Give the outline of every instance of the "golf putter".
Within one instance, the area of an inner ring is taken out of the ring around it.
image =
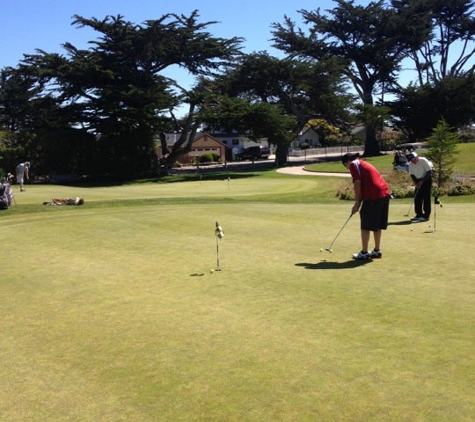
[[[328,248],[324,249],[327,250],[325,251],[332,252],[332,247],[335,242],[347,224],[351,218],[353,214],[350,214],[350,215],[342,227],[333,240]]]
[[[411,210],[415,199],[417,195],[418,191],[418,188],[417,190],[416,188],[415,193],[412,200],[410,204],[410,206],[407,213],[406,212],[405,216],[409,216]]]

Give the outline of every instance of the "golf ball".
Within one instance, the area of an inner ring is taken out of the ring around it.
[[[320,252],[323,252],[323,248],[320,248]]]
[[[411,233],[414,229],[412,228],[410,229]]]
[[[210,269],[210,273],[214,273],[214,269]]]
[[[329,252],[332,253],[333,251],[331,248]]]

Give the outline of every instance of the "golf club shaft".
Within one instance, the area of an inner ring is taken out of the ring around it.
[[[350,214],[350,215],[340,230],[335,237],[327,250],[331,250],[333,245],[345,227],[351,218],[353,214]]]
[[[409,216],[411,210],[417,195],[418,191],[418,189],[415,189],[415,193],[410,204],[410,206],[406,215],[407,216]]]

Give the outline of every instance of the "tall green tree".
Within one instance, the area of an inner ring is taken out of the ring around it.
[[[343,123],[348,117],[348,108],[353,97],[347,94],[347,87],[341,79],[341,69],[337,61],[330,58],[326,58],[318,61],[310,58],[302,59],[281,59],[271,56],[265,52],[259,52],[244,56],[232,69],[228,69],[225,77],[221,78],[223,90],[231,96],[239,96],[258,101],[281,104],[288,113],[296,117],[301,128],[311,117],[322,116],[335,123]]]
[[[356,5],[354,1],[335,0],[336,7],[323,13],[320,9],[313,11],[303,10],[299,11],[309,29],[307,34],[286,16],[283,24],[277,23],[273,24],[273,36],[274,46],[290,55],[304,57],[311,57],[318,60],[330,56],[338,59],[343,67],[342,73],[352,84],[366,109],[373,106],[375,91],[383,84],[392,84],[401,62],[409,52],[417,48],[428,37],[427,22],[419,17],[408,14],[401,14],[386,5],[384,1],[371,2],[366,6]],[[366,132],[365,155],[370,156],[379,154],[379,146],[376,136],[377,128],[368,123]]]
[[[390,2],[398,13],[408,16],[414,16],[420,18],[430,26],[430,36],[426,38],[422,44],[411,49],[408,56],[415,66],[419,86],[439,81],[447,77],[454,78],[460,77],[473,73],[475,67],[473,60],[475,52],[475,15],[475,3],[471,0],[427,0],[423,1],[417,0],[394,0]]]
[[[160,19],[146,21],[143,26],[137,26],[125,21],[120,16],[113,19],[108,17],[102,21],[87,19],[77,16],[74,24],[82,26],[89,26],[103,34],[102,38],[97,41],[91,55],[102,76],[101,84],[96,84],[96,99],[91,102],[97,119],[95,125],[107,156],[115,157],[112,172],[116,173],[128,167],[132,176],[150,174],[156,165],[155,142],[156,136],[163,124],[163,113],[177,105],[179,100],[171,89],[176,83],[160,73],[171,66],[182,66],[195,75],[207,75],[212,74],[234,57],[239,51],[240,39],[235,38],[228,40],[214,37],[205,29],[214,22],[199,23],[197,10],[188,17],[173,14],[165,15]],[[189,132],[190,127],[185,127],[185,132]]]
[[[43,152],[51,137],[53,132],[70,127],[69,120],[61,106],[61,100],[51,92],[51,86],[46,87],[43,79],[37,76],[37,69],[22,66],[18,68],[6,68],[1,71],[0,76],[0,126],[4,128],[7,132],[3,167],[10,169],[14,168],[16,162],[28,160],[33,163],[33,169],[35,173],[42,173],[46,170],[42,164]],[[70,148],[66,148],[70,157],[75,152]],[[61,162],[66,165],[69,161],[63,156]],[[52,161],[56,158],[51,156]]]
[[[287,158],[287,150],[293,137],[293,130],[295,127],[295,116],[285,113],[281,105],[262,101],[254,102],[246,98],[232,97],[225,95],[214,96],[203,108],[202,113],[203,120],[211,127],[218,128],[223,128],[227,130],[237,130],[241,133],[246,133],[249,138],[257,141],[265,138],[268,144],[277,146],[276,159],[276,164],[281,165],[285,163]]]
[[[449,180],[453,172],[453,167],[455,162],[456,148],[459,142],[459,138],[456,132],[445,120],[441,120],[433,130],[431,136],[427,139],[428,143],[428,150],[427,157],[433,162],[436,173],[437,186],[440,187]]]
[[[198,12],[194,11],[190,16],[167,14],[156,20],[149,20],[139,26],[125,20],[123,16],[88,19],[75,15],[73,24],[79,28],[88,27],[101,35],[89,43],[92,47],[87,50],[78,49],[69,43],[63,44],[68,56],[39,52],[35,55],[27,56],[21,66],[22,71],[34,74],[38,81],[45,81],[41,95],[55,98],[70,120],[71,127],[80,126],[96,137],[93,154],[94,172],[96,176],[117,179],[129,179],[152,174],[157,169],[156,140],[169,119],[168,114],[183,101],[191,100],[189,96],[183,96],[175,81],[163,75],[163,71],[173,66],[179,66],[187,69],[194,75],[212,75],[239,54],[241,38],[224,39],[212,36],[206,28],[215,22],[198,23]],[[196,125],[191,113],[185,131]]]
[[[215,79],[212,91],[221,93],[228,96],[246,99],[252,104],[262,104],[262,110],[270,110],[272,114],[280,112],[282,116],[281,120],[288,126],[289,136],[263,136],[270,139],[277,146],[276,157],[278,165],[285,163],[287,159],[287,153],[290,143],[299,131],[307,124],[308,120],[317,117],[322,117],[339,126],[344,126],[349,120],[349,107],[352,97],[346,94],[346,87],[342,81],[338,65],[335,60],[329,59],[318,61],[310,58],[304,59],[280,59],[271,56],[264,51],[243,56],[223,77]],[[279,106],[273,108],[265,107],[265,104]],[[293,120],[293,124],[289,127],[287,123]],[[267,128],[272,133],[272,127]]]
[[[430,35],[420,47],[412,49],[407,57],[418,78],[406,87],[395,86],[392,92],[397,98],[386,103],[390,108],[395,125],[408,135],[409,141],[417,141],[427,138],[439,121],[443,119],[450,125],[456,128],[473,123],[475,112],[474,44],[475,34],[474,2],[470,0],[428,0],[423,2],[418,0],[393,0],[392,5],[400,14],[420,16],[430,24]]]
[[[474,122],[475,110],[475,75],[448,77],[421,86],[411,85],[399,91],[394,101],[387,101],[386,105],[390,108],[392,122],[395,127],[404,133],[411,142],[421,141],[429,136],[442,119],[455,128],[460,128]]]

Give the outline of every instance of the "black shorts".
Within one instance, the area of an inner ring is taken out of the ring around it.
[[[382,230],[386,230],[388,225],[389,205],[390,196],[374,200],[364,200],[362,206],[360,210],[361,230],[377,231]]]

